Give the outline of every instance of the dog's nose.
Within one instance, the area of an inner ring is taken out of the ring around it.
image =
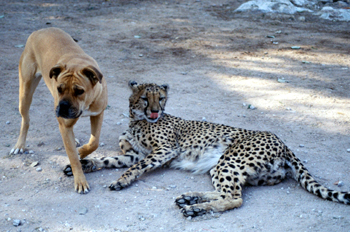
[[[61,117],[65,118],[69,117],[70,105],[68,101],[61,101],[57,107],[56,111],[56,115],[57,117]]]

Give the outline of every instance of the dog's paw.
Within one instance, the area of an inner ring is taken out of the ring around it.
[[[75,191],[76,191],[80,194],[85,194],[89,192],[90,188],[85,178],[85,177],[81,178],[75,178],[74,183],[75,187]]]
[[[20,148],[14,147],[14,149],[13,147],[9,153],[9,155],[15,155],[24,153],[25,149],[24,148]]]
[[[73,176],[73,172],[71,166],[72,165],[66,165],[66,166],[63,170],[64,174],[67,176]]]

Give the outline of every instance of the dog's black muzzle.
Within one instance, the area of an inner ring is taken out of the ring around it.
[[[73,119],[78,118],[81,114],[82,112],[77,109],[77,108],[72,106],[70,102],[63,100],[62,101],[61,100],[56,108],[56,116],[68,119]]]

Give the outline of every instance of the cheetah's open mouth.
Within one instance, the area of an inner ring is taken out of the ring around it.
[[[151,113],[150,118],[151,119],[157,119],[158,117],[158,113]]]

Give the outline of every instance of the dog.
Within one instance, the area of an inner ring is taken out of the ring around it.
[[[59,128],[67,155],[68,155],[74,177],[74,184],[75,190],[79,193],[85,193],[89,192],[89,186],[84,175],[79,158],[82,159],[97,149],[99,144],[99,140],[103,118],[104,110],[107,105],[107,84],[102,74],[96,61],[85,53],[69,34],[58,28],[47,28],[33,32],[29,37],[19,61],[19,109],[22,119],[20,133],[17,143],[10,152],[12,155],[24,152],[25,148],[26,138],[29,126],[29,110],[34,92],[42,76],[54,99],[55,112],[59,124]],[[73,127],[79,118],[85,116],[90,116],[91,126],[91,136],[89,142],[78,149],[76,147]]]

